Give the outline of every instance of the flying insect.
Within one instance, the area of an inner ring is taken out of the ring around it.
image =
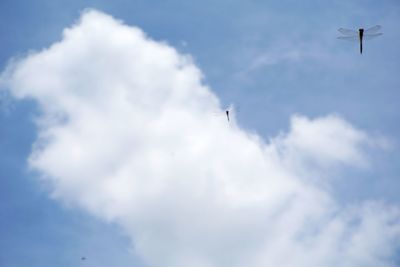
[[[377,25],[365,30],[365,29],[361,28],[357,30],[359,31],[355,30],[348,29],[342,28],[338,29],[339,32],[343,34],[343,36],[338,37],[338,39],[350,41],[358,41],[360,45],[360,54],[362,54],[363,50],[363,41],[365,40],[369,40],[379,36],[383,34],[378,32],[382,27],[379,25]]]

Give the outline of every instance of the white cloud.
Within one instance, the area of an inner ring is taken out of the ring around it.
[[[368,158],[365,153],[367,149],[372,147],[387,148],[387,142],[381,137],[372,138],[362,131],[355,128],[338,116],[332,115],[312,120],[302,116],[294,115],[291,120],[291,128],[288,134],[284,133],[273,139],[273,147],[280,156],[281,162],[288,168],[300,175],[304,175],[307,180],[321,183],[321,179],[318,175],[328,176],[329,170],[349,164],[358,167],[368,167]],[[316,175],[317,180],[309,178]]]
[[[399,247],[400,225],[400,213],[397,208],[389,207],[382,203],[370,202],[348,207],[339,206],[333,197],[306,178],[344,165],[355,166],[368,164],[362,150],[374,141],[368,135],[337,116],[328,116],[312,120],[298,115],[292,118],[290,132],[277,137],[266,143],[258,136],[246,132],[237,126],[233,117],[229,124],[223,116],[214,116],[215,109],[220,109],[218,99],[201,80],[201,73],[189,56],[182,55],[167,44],[151,40],[138,28],[127,26],[107,15],[93,10],[84,13],[79,23],[65,30],[62,41],[12,64],[2,75],[2,84],[8,87],[16,98],[32,98],[38,102],[43,112],[39,120],[39,136],[29,160],[30,166],[42,174],[44,180],[52,184],[54,198],[81,208],[102,219],[118,223],[131,238],[136,251],[149,266],[177,267],[184,266],[203,267],[214,266],[393,266],[391,259]]]
[[[258,56],[251,64],[249,67],[249,71],[251,71],[262,67],[267,66],[278,64],[278,63],[287,61],[287,62],[300,60],[299,59],[304,55],[301,54],[299,50],[291,50],[287,51],[282,51],[276,52],[278,51],[267,53],[267,52]]]

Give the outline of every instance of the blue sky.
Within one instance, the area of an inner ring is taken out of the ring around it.
[[[76,23],[85,9],[92,8],[108,14],[128,25],[138,27],[154,40],[165,42],[181,53],[190,55],[204,76],[204,81],[218,97],[223,106],[233,104],[236,108],[236,122],[247,133],[256,133],[267,141],[290,130],[290,119],[293,114],[300,114],[311,119],[336,114],[354,126],[377,138],[386,138],[389,148],[366,150],[365,155],[371,163],[365,168],[344,167],[334,173],[334,177],[326,189],[340,203],[358,203],[375,198],[394,206],[399,207],[400,170],[399,121],[400,79],[398,75],[400,67],[400,34],[397,28],[400,23],[400,4],[396,1],[252,1],[201,1],[193,2],[171,1],[20,1],[1,0],[0,5],[0,34],[1,38],[0,65],[3,71],[12,58],[24,58],[27,54],[39,51],[62,39],[63,29]],[[34,119],[41,113],[34,99],[15,100],[8,91],[2,90],[0,116],[0,265],[10,267],[29,266],[147,266],[139,256],[130,253],[130,237],[119,225],[49,197],[51,188],[40,180],[38,173],[30,169],[27,161],[39,131]],[[365,44],[363,56],[359,54],[357,44],[338,41],[337,28],[344,27],[348,28],[369,27],[377,24],[382,25],[383,36]],[[79,259],[84,255],[89,259],[84,262]]]

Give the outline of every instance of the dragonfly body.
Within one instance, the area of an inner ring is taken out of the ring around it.
[[[362,54],[363,46],[363,38],[364,30],[365,29],[361,28],[359,30],[359,34],[360,50],[360,54]]]
[[[343,36],[338,37],[338,39],[350,41],[355,41],[359,42],[360,48],[360,54],[364,53],[363,52],[363,43],[365,40],[369,40],[381,35],[383,34],[378,32],[381,28],[381,26],[377,25],[368,29],[359,28],[358,31],[354,30],[346,29],[342,28],[338,29],[339,32],[343,34]]]

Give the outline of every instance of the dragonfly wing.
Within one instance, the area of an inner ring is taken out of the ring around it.
[[[379,25],[375,25],[377,26],[374,26],[368,29],[364,30],[364,34],[373,34],[378,32],[382,27]]]
[[[363,36],[363,40],[370,40],[375,38],[383,34],[381,33],[376,33],[374,34],[367,34]]]
[[[358,31],[347,29],[343,28],[339,28],[338,31],[344,35],[349,36],[357,36],[359,35]]]
[[[354,42],[355,41],[359,41],[359,37],[357,36],[341,36],[339,37],[338,38],[338,39],[343,40]]]

